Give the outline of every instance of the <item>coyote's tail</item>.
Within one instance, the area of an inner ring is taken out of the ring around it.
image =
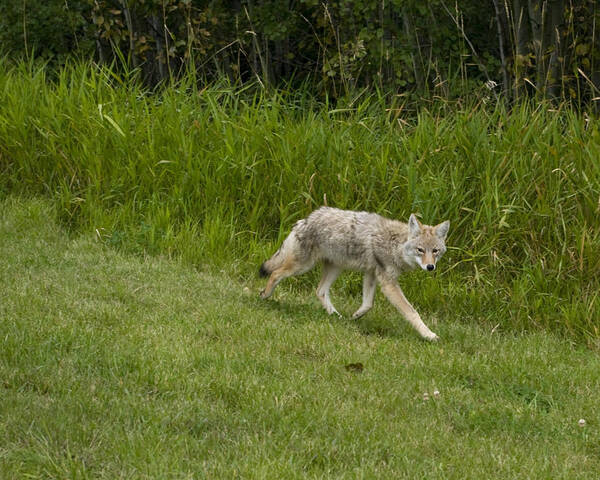
[[[284,255],[282,255],[283,246],[269,259],[263,262],[259,270],[259,275],[262,277],[266,277],[268,276],[283,263]]]
[[[288,237],[284,241],[280,248],[275,253],[271,258],[262,263],[259,270],[259,275],[262,277],[267,277],[275,270],[283,265],[285,261],[294,251],[297,244],[295,233],[293,230]]]
[[[271,272],[266,265],[268,261],[266,261],[262,263],[258,272],[260,277],[266,277],[270,275],[271,273]]]

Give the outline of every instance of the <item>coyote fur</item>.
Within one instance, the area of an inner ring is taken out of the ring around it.
[[[417,312],[407,300],[397,282],[397,278],[402,272],[419,267],[427,271],[434,271],[436,263],[446,250],[445,241],[450,225],[448,220],[435,226],[423,225],[412,213],[407,223],[389,219],[374,213],[349,211],[328,207],[322,207],[312,212],[308,217],[297,222],[277,252],[259,268],[261,276],[269,276],[268,283],[260,295],[263,299],[270,297],[279,282],[285,278],[309,271],[318,261],[323,263],[323,275],[315,293],[329,314],[339,314],[331,302],[329,291],[331,286],[343,269],[364,271],[362,304],[351,318],[359,318],[372,308],[377,282],[382,292],[424,339],[435,341],[439,337],[425,325]]]

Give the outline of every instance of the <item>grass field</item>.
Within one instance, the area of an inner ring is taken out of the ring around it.
[[[333,288],[336,306],[347,315],[340,319],[327,317],[310,291],[292,282],[282,285],[271,302],[258,300],[259,279],[229,275],[229,270],[198,272],[186,263],[159,256],[145,257],[114,251],[92,234],[72,234],[58,225],[56,207],[48,200],[18,200],[11,196],[0,204],[0,375],[0,478],[451,478],[595,478],[600,470],[600,422],[598,415],[600,356],[595,352],[542,330],[531,333],[513,333],[458,319],[449,311],[435,318],[424,296],[412,291],[409,297],[443,340],[436,344],[423,343],[379,294],[373,311],[356,323],[347,318],[361,300]],[[442,300],[452,288],[443,281],[415,273],[424,282],[438,282]],[[346,370],[349,363],[362,363],[362,372]],[[578,427],[580,417],[588,423]]]

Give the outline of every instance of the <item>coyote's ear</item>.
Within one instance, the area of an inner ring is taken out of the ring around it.
[[[421,232],[421,224],[414,214],[411,214],[408,221],[409,231],[410,235],[414,237],[419,235]]]
[[[436,226],[435,227],[435,231],[437,236],[443,240],[446,238],[449,228],[450,224],[449,220],[447,220]]]

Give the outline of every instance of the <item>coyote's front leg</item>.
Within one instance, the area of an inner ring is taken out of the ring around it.
[[[374,272],[365,272],[363,278],[363,302],[359,308],[352,316],[353,319],[357,319],[368,312],[372,308],[376,290],[377,281]]]
[[[387,275],[379,274],[377,276],[382,291],[386,297],[402,314],[406,319],[417,331],[424,339],[431,341],[436,341],[440,338],[426,326],[421,319],[418,313],[407,300],[401,289],[394,279],[390,279]]]

